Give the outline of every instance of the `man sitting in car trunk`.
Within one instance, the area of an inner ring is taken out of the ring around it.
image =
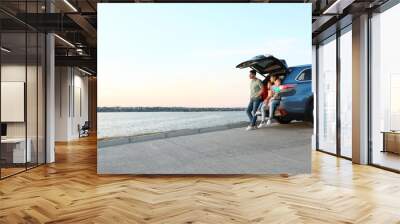
[[[246,112],[249,118],[250,122],[249,126],[245,129],[248,130],[254,130],[256,127],[256,121],[257,119],[256,112],[262,100],[261,97],[262,91],[263,93],[263,87],[264,89],[262,82],[258,79],[256,77],[256,72],[255,70],[251,70],[249,74],[250,82],[250,101],[247,108]]]

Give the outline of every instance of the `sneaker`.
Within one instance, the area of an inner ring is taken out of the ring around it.
[[[265,122],[263,120],[258,126],[258,128],[262,128],[265,127]]]
[[[253,126],[248,126],[246,129],[246,131],[254,130],[257,129]]]
[[[271,123],[271,119],[268,119],[267,124],[266,122],[266,126],[270,126],[272,122]]]

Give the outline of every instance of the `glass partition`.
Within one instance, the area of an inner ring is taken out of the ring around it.
[[[26,163],[31,161],[31,152],[29,147],[26,143],[26,112],[25,108],[26,90],[26,80],[27,70],[26,61],[27,57],[26,46],[26,32],[16,32],[14,33],[1,33],[1,40],[2,53],[1,60],[1,108],[1,127],[2,131],[1,142],[1,152],[2,166],[1,175],[4,177],[26,170]]]
[[[336,36],[331,36],[326,42],[321,44],[318,49],[318,108],[319,106],[318,113],[318,149],[324,151],[331,153],[336,153],[336,93],[337,95],[336,86]]]
[[[0,62],[1,100],[0,110],[1,130],[0,159],[0,178],[4,178],[36,166],[45,163],[45,62],[46,55],[45,50],[46,39],[44,34],[0,12],[0,41],[1,53]],[[44,1],[39,1],[29,2],[27,7],[25,0],[18,3],[18,12],[22,13],[27,12],[31,13],[42,12],[44,9],[38,5],[43,5]]]
[[[27,150],[31,151],[30,156],[30,160],[27,164],[28,168],[32,167],[37,165],[38,155],[37,151],[38,149],[37,139],[38,125],[38,112],[37,102],[38,94],[37,82],[38,76],[38,65],[37,67],[38,59],[38,47],[37,49],[38,41],[38,36],[36,32],[27,32],[27,71],[26,78],[27,76],[26,85],[26,100],[27,108],[26,106],[27,120]]]

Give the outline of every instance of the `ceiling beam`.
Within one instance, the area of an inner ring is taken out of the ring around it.
[[[96,71],[97,65],[97,61],[96,57],[86,56],[55,56],[55,65],[58,66],[73,66],[86,67],[91,69],[92,71]]]
[[[93,27],[87,20],[87,19],[80,14],[70,13],[72,14],[67,14],[67,16],[83,29],[90,37],[94,38],[97,36],[97,32],[96,28]]]

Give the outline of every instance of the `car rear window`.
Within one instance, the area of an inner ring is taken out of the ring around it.
[[[311,69],[307,69],[303,70],[297,77],[296,80],[299,81],[310,81],[311,79]]]

